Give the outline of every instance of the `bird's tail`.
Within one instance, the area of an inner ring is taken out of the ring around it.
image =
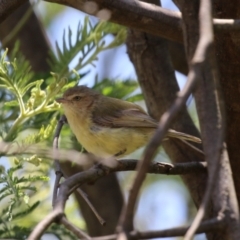
[[[187,134],[180,132],[178,132],[174,130],[170,129],[167,134],[167,137],[177,138],[182,140],[194,142],[199,143],[201,143],[201,139],[197,137]]]

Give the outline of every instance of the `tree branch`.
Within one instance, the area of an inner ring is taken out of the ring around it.
[[[95,162],[102,162],[101,158],[94,157],[88,154],[83,154],[73,150],[65,150],[57,149],[53,150],[46,148],[42,149],[37,146],[24,146],[20,147],[8,143],[0,142],[0,153],[6,156],[13,156],[23,154],[40,154],[40,156],[49,158],[49,159],[53,158],[57,158],[63,161],[67,160],[77,165],[83,166],[88,165]],[[182,175],[201,172],[205,172],[207,166],[206,162],[190,162],[173,164],[157,162],[151,162],[148,168],[147,168],[149,173],[161,174],[172,175]],[[114,161],[115,166],[111,167],[105,166],[101,166],[108,172],[106,173],[111,173],[121,171],[135,171],[139,160],[131,159],[123,159],[121,160]],[[11,148],[11,152],[9,152]]]
[[[155,5],[142,2],[135,0],[128,1],[126,0],[115,0],[111,1],[107,0],[95,0],[94,8],[88,7],[94,2],[71,0],[45,0],[48,2],[56,3],[72,7],[79,10],[95,16],[96,16],[99,11],[103,9],[108,9],[111,13],[110,21],[132,28],[163,37],[170,40],[178,42],[183,42],[181,27],[181,13],[176,11],[172,11],[159,7]],[[214,29],[218,32],[240,30],[240,20],[236,19],[213,19]],[[0,1],[0,23],[6,19],[10,14],[20,6],[28,0],[23,0],[19,1],[15,0],[3,1]]]
[[[177,237],[182,236],[186,233],[190,226],[185,226],[187,227],[179,227],[156,231],[149,231],[143,232],[133,231],[129,233],[130,237],[134,239],[147,239],[158,238],[173,237]],[[196,233],[203,233],[210,232],[216,230],[218,230],[224,227],[224,223],[225,223],[223,218],[217,217],[219,218],[212,218],[214,219],[204,221],[199,227]],[[100,237],[95,237],[90,240],[113,240],[117,238],[117,233],[112,235]]]
[[[225,138],[225,120],[224,103],[221,94],[218,77],[218,72],[213,43],[213,35],[211,11],[211,4],[209,0],[202,0],[199,12],[199,1],[177,0],[178,4],[182,10],[183,18],[183,26],[185,41],[185,46],[190,67],[190,71],[194,72],[198,81],[198,87],[195,93],[196,104],[199,117],[205,155],[208,163],[208,171],[209,175],[208,182],[204,198],[192,226],[187,233],[185,239],[187,240],[192,239],[193,235],[204,216],[206,212],[209,213],[208,206],[212,196],[213,208],[213,214],[216,215],[224,213],[227,219],[226,223],[228,227],[220,232],[214,232],[214,238],[229,239],[240,239],[239,217],[238,208],[236,201],[236,197],[233,183],[230,171],[228,156],[226,146],[224,142]],[[234,217],[230,219],[231,214]]]
[[[150,4],[136,0],[120,0],[111,0],[113,1],[105,0],[98,0],[94,1],[96,7],[92,11],[94,12],[89,11],[88,2],[84,0],[79,1],[73,0],[46,0],[49,2],[53,2],[69,6],[92,15],[96,16],[98,12],[102,9],[106,9],[110,10],[111,14],[110,21],[132,28],[148,32],[156,35],[160,35],[169,39],[180,42],[182,41],[182,37],[180,17],[181,16],[179,12],[175,12]]]
[[[118,171],[124,171],[135,170],[137,166],[138,160],[118,160],[116,168],[111,168],[104,166],[96,165],[89,169],[83,172],[78,173],[68,178],[60,185],[59,189],[59,193],[56,198],[53,211],[48,215],[40,222],[38,224],[28,238],[29,240],[38,239],[50,225],[54,222],[61,222],[64,216],[64,212],[65,204],[72,189],[76,189],[77,188],[84,183],[94,182],[110,173]],[[178,164],[174,165],[161,163],[154,163],[152,162],[149,167],[149,172],[153,173],[174,174],[195,174],[195,171],[200,172],[206,170],[206,163],[194,163]]]
[[[152,4],[147,3],[136,0],[110,0],[97,0],[89,2],[85,0],[78,1],[76,0],[44,0],[48,2],[57,3],[72,7],[79,10],[87,13],[91,15],[98,16],[98,12],[104,9],[106,9],[111,12],[109,20],[116,23],[123,25],[127,27],[142,31],[165,38],[171,40],[179,42],[183,42],[183,39],[181,27],[181,13],[176,11],[171,11]],[[217,32],[230,31],[240,30],[240,20],[228,19],[214,19],[214,28]]]
[[[0,23],[2,22],[13,12],[20,6],[27,2],[29,0],[0,0]]]
[[[106,221],[102,218],[93,205],[88,198],[87,194],[80,188],[78,188],[77,191],[82,197],[88,206],[94,214],[101,225],[104,226],[106,225]]]
[[[62,224],[70,231],[76,235],[79,239],[90,239],[92,238],[85,233],[85,232],[78,228],[66,219],[66,217],[62,217],[60,221],[61,223]]]
[[[61,215],[62,217],[62,211],[58,209],[55,209],[49,213],[34,229],[30,235],[29,234],[28,240],[33,240],[40,239],[40,238],[51,224],[55,222]]]
[[[205,62],[207,58],[210,58],[212,49],[213,41],[212,17],[211,14],[211,4],[209,0],[200,0],[199,20],[200,38],[193,58],[190,71],[193,70],[196,76],[200,75],[202,69]],[[220,157],[220,153],[215,153],[214,167],[211,172],[208,182],[207,188],[205,193],[204,198],[196,216],[191,226],[188,230],[185,236],[185,239],[188,240],[192,239],[202,220],[207,209],[207,206],[210,200],[210,198],[214,185],[214,181],[218,172],[218,168],[219,166],[218,161]],[[220,140],[221,141],[220,145],[224,144],[223,143],[223,138],[221,137]],[[222,137],[222,130],[221,128],[219,131]],[[207,158],[208,162],[211,159]],[[198,79],[199,82],[202,79]],[[201,77],[196,77],[199,78]]]
[[[135,205],[140,188],[145,178],[150,161],[152,160],[168,129],[175,118],[181,109],[185,107],[185,103],[188,98],[192,92],[197,80],[194,75],[190,74],[187,82],[182,91],[178,95],[178,96],[168,111],[164,113],[160,120],[158,127],[153,137],[150,141],[145,150],[143,159],[139,162],[138,167],[138,171],[129,195],[128,203],[121,216],[119,229],[128,232],[133,229],[133,220]]]
[[[61,170],[60,164],[58,159],[54,159],[55,171],[56,178],[55,179],[53,193],[52,202],[52,206],[54,206],[55,201],[57,197],[57,195],[59,184],[61,179],[64,175]],[[57,150],[58,148],[58,143],[60,135],[61,130],[63,126],[66,121],[66,117],[64,115],[59,119],[55,132],[53,142],[53,150]]]
[[[179,90],[179,89],[169,56],[165,39],[159,38],[150,34],[149,34],[132,29],[130,29],[128,34],[127,45],[130,58],[134,65],[137,73],[139,82],[143,92],[144,97],[150,115],[154,118],[159,119],[173,103]],[[197,161],[203,161],[203,156],[179,141],[171,141],[164,141],[162,144],[166,152],[173,162],[178,163]],[[194,203],[198,206],[200,205],[205,190],[207,179],[207,174],[202,172],[196,175],[185,175],[181,177],[187,186],[193,199]],[[176,130],[190,134],[195,136],[199,136],[199,133],[188,113],[185,106],[184,107],[176,120],[172,123],[171,127]],[[159,1],[152,0],[151,3],[159,4]]]

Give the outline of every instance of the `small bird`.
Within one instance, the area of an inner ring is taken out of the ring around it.
[[[105,96],[85,86],[77,86],[67,90],[63,95],[63,97],[56,100],[57,102],[62,104],[65,115],[72,131],[81,145],[89,152],[99,157],[113,157],[120,158],[131,153],[146,144],[150,139],[158,126],[158,122],[149,116],[140,106],[133,103],[118,99]],[[177,138],[186,141],[190,141],[200,143],[201,141],[199,138],[183,133],[172,130],[169,130],[165,138]]]

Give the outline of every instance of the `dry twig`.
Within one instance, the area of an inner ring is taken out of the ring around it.
[[[66,217],[62,217],[60,221],[67,229],[73,233],[80,239],[91,239],[90,236],[88,236],[85,232],[78,228],[70,222],[68,221]]]
[[[64,175],[61,170],[60,164],[58,159],[54,159],[55,171],[56,178],[55,180],[53,192],[52,205],[53,207],[54,205],[54,203],[57,197],[57,193],[59,185],[61,179]],[[58,148],[58,144],[61,130],[63,126],[66,121],[66,117],[63,115],[58,122],[57,127],[55,131],[53,143],[53,150],[59,149]]]
[[[147,239],[158,238],[173,237],[177,237],[182,236],[186,233],[190,226],[186,226],[188,227],[179,227],[168,229],[156,231],[149,231],[143,232],[133,231],[129,233],[129,236],[134,239]],[[216,218],[202,222],[197,231],[197,233],[205,233],[220,229],[224,226],[224,222],[222,218]],[[90,240],[113,240],[117,238],[117,234],[113,234],[113,235],[104,236],[100,237],[95,237]]]
[[[55,201],[57,197],[58,190],[60,181],[62,177],[67,178],[67,177],[61,169],[60,164],[58,159],[55,159],[54,161],[56,178],[55,180],[53,193],[52,206],[54,206]],[[64,114],[59,120],[57,126],[54,137],[53,146],[53,150],[59,149],[58,148],[58,143],[60,135],[61,130],[63,126],[67,121],[67,120]],[[99,221],[101,225],[105,225],[105,220],[100,216],[95,208],[89,200],[84,192],[79,188],[77,190],[80,195],[85,201],[89,207],[93,212],[96,217]]]
[[[64,211],[65,205],[71,190],[77,188],[84,183],[97,181],[98,179],[107,175],[112,172],[121,171],[131,171],[135,170],[137,166],[138,160],[119,160],[117,166],[113,168],[97,165],[83,172],[78,173],[66,179],[59,187],[59,191],[57,197],[55,201],[54,208],[51,213],[44,218],[35,228],[29,237],[29,240],[38,239],[50,225],[54,222],[59,222],[64,215]],[[175,164],[175,165],[160,163],[156,163],[152,162],[148,168],[150,173],[174,174],[195,174],[195,171],[205,171],[206,167],[205,163],[198,163],[200,162],[193,163]]]
[[[179,92],[178,96],[168,111],[164,113],[160,120],[158,127],[153,137],[149,143],[144,153],[144,157],[139,163],[138,167],[138,171],[131,190],[130,189],[130,193],[127,206],[123,210],[118,229],[119,232],[124,231],[128,232],[133,230],[133,220],[135,205],[139,191],[143,181],[145,178],[149,164],[154,156],[166,133],[172,122],[175,118],[179,112],[185,105],[185,103],[192,92],[196,83],[196,78],[192,72],[190,72],[187,83],[186,84],[181,92]]]
[[[200,82],[202,70],[203,69],[202,65],[205,64],[206,59],[212,57],[211,55],[213,44],[213,32],[212,21],[211,8],[211,4],[210,0],[200,0],[199,21],[199,25],[200,33],[199,42],[196,48],[196,51],[191,62],[190,71],[193,71],[196,76]],[[209,181],[215,179],[218,172],[218,165],[219,167],[218,161],[221,155],[216,153],[215,166],[212,172],[208,182],[207,189],[205,193],[204,198],[196,216],[191,226],[188,230],[185,236],[185,240],[189,240],[193,238],[194,234],[198,228],[204,216],[207,206],[210,200],[211,193],[214,186],[213,181]],[[223,143],[223,138],[220,140],[222,141],[221,146]],[[219,131],[223,131],[223,129],[219,129]]]

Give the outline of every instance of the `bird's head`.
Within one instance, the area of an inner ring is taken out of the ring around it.
[[[68,112],[75,113],[86,113],[86,111],[91,111],[92,107],[93,107],[95,102],[98,100],[101,95],[93,90],[85,86],[77,86],[67,90],[63,95],[63,97],[56,99],[57,102],[62,104],[65,113],[67,114]]]

